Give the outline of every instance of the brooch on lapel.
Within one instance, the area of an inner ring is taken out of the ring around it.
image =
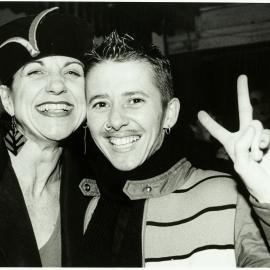
[[[100,193],[97,185],[95,180],[92,180],[88,178],[83,178],[79,185],[79,187],[84,196],[88,196],[99,197],[100,195]]]

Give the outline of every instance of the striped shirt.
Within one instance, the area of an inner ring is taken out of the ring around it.
[[[235,266],[236,262],[234,248],[234,222],[235,218],[237,194],[234,183],[230,177],[226,175],[218,173],[196,170],[190,177],[189,181],[169,195],[150,199],[146,205],[147,211],[145,233],[144,232],[145,254],[145,262],[147,267],[159,262],[160,266],[172,265],[183,266]]]

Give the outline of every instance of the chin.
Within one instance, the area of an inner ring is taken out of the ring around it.
[[[129,164],[122,162],[111,162],[113,166],[117,169],[121,171],[130,171],[137,168],[140,165],[138,164],[133,164],[135,163]]]
[[[51,134],[47,134],[46,137],[47,138],[50,140],[55,141],[61,141],[65,139],[70,136],[72,132],[68,132],[70,133],[61,133]]]

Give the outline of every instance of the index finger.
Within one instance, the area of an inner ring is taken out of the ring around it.
[[[209,132],[209,133],[221,143],[225,146],[225,145],[229,138],[231,133],[227,130],[224,128],[213,119],[204,111],[200,111],[198,114],[198,118],[201,123]]]
[[[239,118],[240,130],[246,128],[252,120],[253,119],[252,112],[253,114],[252,107],[250,101],[249,93],[247,76],[245,75],[240,75],[237,80],[237,88],[238,102]]]

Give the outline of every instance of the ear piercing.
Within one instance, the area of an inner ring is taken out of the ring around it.
[[[165,128],[164,129],[166,134],[169,135],[171,131],[171,128],[169,127]]]

